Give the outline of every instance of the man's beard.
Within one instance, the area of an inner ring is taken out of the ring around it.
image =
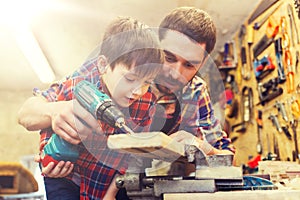
[[[181,82],[175,79],[168,77],[163,76],[159,76],[159,77],[156,82],[156,86],[157,88],[161,93],[170,94],[176,93],[177,91],[182,89],[184,86],[185,85]],[[174,86],[176,87],[168,87],[168,85]]]

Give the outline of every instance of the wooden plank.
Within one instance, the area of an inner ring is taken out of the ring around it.
[[[257,190],[253,191],[235,191],[227,192],[205,193],[182,193],[164,194],[163,200],[183,200],[181,199],[188,200],[202,199],[209,200],[238,200],[243,199],[248,200],[252,199],[277,200],[287,199],[292,200],[299,200],[300,194],[300,190]]]
[[[181,156],[185,156],[184,145],[174,140],[170,137],[161,132],[143,132],[145,133],[125,134],[111,135],[108,139],[108,147],[111,149],[118,150],[124,153],[128,153],[135,154],[139,156],[167,161],[173,161]]]

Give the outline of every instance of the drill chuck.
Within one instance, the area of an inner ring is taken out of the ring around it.
[[[115,106],[112,101],[106,101],[101,104],[100,103],[98,109],[97,107],[96,117],[97,119],[115,127],[121,128],[123,123],[124,124],[125,124],[125,120],[122,112],[118,109]]]

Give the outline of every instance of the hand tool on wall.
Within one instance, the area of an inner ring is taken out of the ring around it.
[[[278,141],[274,132],[273,133],[273,146],[274,150],[273,148],[274,153],[276,156],[276,160],[281,160],[280,155],[280,153],[279,148]]]
[[[267,139],[267,145],[268,151],[267,156],[262,160],[276,160],[277,158],[277,154],[276,156],[275,151],[273,154],[271,150],[271,146],[270,142],[271,144],[270,140],[269,133],[268,131],[266,135]]]
[[[298,100],[293,97],[291,99],[287,101],[290,108],[291,114],[290,126],[291,126],[293,133],[294,143],[295,149],[293,152],[293,161],[296,161],[298,158],[298,162],[300,162],[300,156],[298,146],[297,130],[299,117],[300,117],[300,104]]]
[[[243,23],[240,28],[238,36],[239,40],[239,46],[240,48],[243,47],[246,33],[247,33],[247,29],[245,25]]]
[[[243,47],[241,49],[241,55],[242,67],[241,71],[243,79],[245,80],[249,80],[251,76],[251,70],[250,65],[247,64],[247,60],[246,49],[247,48]]]
[[[252,26],[248,26],[247,29],[247,38],[248,48],[249,64],[251,70],[253,70],[253,61],[252,56],[253,58],[251,48],[253,43],[254,37],[254,29],[250,27]]]
[[[295,120],[299,120],[300,118],[300,104],[299,100],[294,98],[293,96],[291,99],[291,109],[292,115]]]
[[[257,135],[258,133],[257,138],[258,136],[256,148],[258,154],[262,155],[263,149],[261,141],[261,134],[263,126],[262,111],[263,110],[258,110],[257,113],[256,124],[257,122]]]
[[[263,58],[259,60],[257,59],[254,60],[254,71],[256,79],[259,81],[266,77],[268,75],[275,69],[275,65],[274,65],[270,56],[264,56]]]
[[[246,130],[247,125],[253,118],[253,106],[254,108],[253,101],[253,93],[252,88],[245,86],[244,86],[242,90],[241,103],[241,110],[242,122],[234,125],[232,126],[232,130],[233,132],[235,128],[240,126],[242,127],[235,132],[245,132]]]
[[[231,74],[228,74],[226,77],[225,82],[229,84],[230,84],[230,86],[232,90],[235,94],[238,94],[239,92],[239,88],[237,82],[235,80],[235,76]]]
[[[259,30],[261,27],[268,19],[282,4],[283,3],[279,3],[278,5],[269,11],[268,12],[259,22],[255,22],[253,26],[254,31],[255,30]]]
[[[290,25],[291,37],[292,45],[295,46],[295,37],[296,37],[297,44],[299,44],[299,39],[298,30],[296,25],[295,20],[293,13],[292,6],[289,4],[287,4],[287,8],[288,14],[290,21]],[[295,31],[295,35],[294,34]]]
[[[260,102],[255,105],[257,105],[262,104],[260,105],[265,105],[265,103],[266,103],[277,97],[283,93],[283,89],[279,87],[278,86],[278,82],[279,84],[278,78],[273,78],[268,81],[264,83],[259,82],[258,85],[258,91]]]
[[[255,59],[268,47],[271,45],[274,40],[275,36],[277,35],[279,30],[279,26],[274,17],[272,16],[270,16],[268,20],[267,29],[266,27],[266,32],[256,45],[253,48],[253,54]]]
[[[295,88],[294,77],[294,72],[292,64],[292,56],[290,51],[289,50],[285,50],[284,57],[284,62],[287,74],[287,92],[290,93],[294,92]]]
[[[282,83],[286,81],[286,76],[284,70],[282,55],[283,56],[282,44],[282,40],[283,39],[279,38],[274,41],[275,51],[276,59],[278,67],[277,69],[278,73],[279,84],[280,83]]]
[[[293,161],[299,160],[297,161],[300,162],[300,156],[298,146],[297,131],[298,124],[298,120],[294,120],[292,121],[291,121],[290,125],[292,129],[293,133],[294,142],[295,150],[293,152]]]
[[[237,64],[237,56],[236,49],[234,41],[229,41],[231,42],[226,42],[224,45],[224,49],[222,65],[220,68],[224,68],[229,69],[236,68]]]
[[[88,111],[97,119],[102,121],[114,127],[119,128],[125,133],[133,133],[125,124],[125,119],[123,113],[117,108],[108,95],[98,90],[92,83],[85,81],[81,81],[75,86],[74,93],[75,97],[82,106]],[[61,160],[75,162],[79,155],[78,146],[65,141],[60,137],[56,134],[53,134],[44,148],[43,154],[42,164],[45,168],[51,161],[57,164]]]
[[[300,19],[300,0],[294,0],[295,9],[298,14],[298,19]]]
[[[242,63],[241,70],[241,75],[244,80],[249,80],[251,77],[251,65],[248,65],[247,60],[247,56],[246,49],[245,44],[244,46],[246,32],[247,30],[245,25],[242,25],[240,29],[239,35],[240,51],[241,65]]]
[[[272,121],[273,126],[275,126],[278,132],[281,133],[283,132],[281,131],[283,131],[281,126],[280,125],[279,121],[276,115],[272,114],[270,114],[268,118],[268,119]]]
[[[285,108],[284,103],[277,100],[275,103],[275,106],[279,112],[281,114],[283,119],[287,122],[288,122],[288,116]]]
[[[296,73],[298,73],[299,57],[299,51],[297,50],[295,54],[296,54],[295,68]]]
[[[289,131],[288,128],[289,130],[289,126],[282,126],[282,129],[284,133],[289,140],[292,140],[292,136]]]
[[[251,15],[248,20],[248,24],[251,24],[256,18],[262,14],[276,3],[280,0],[262,0],[261,2],[254,11]]]

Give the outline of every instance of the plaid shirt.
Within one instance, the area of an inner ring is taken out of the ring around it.
[[[172,128],[167,134],[171,134],[179,130],[184,130],[188,132],[192,133],[196,136],[202,139],[204,138],[217,149],[226,149],[235,152],[235,150],[231,143],[230,137],[229,139],[226,133],[222,129],[219,120],[215,118],[214,114],[214,110],[212,106],[209,94],[207,88],[206,84],[202,78],[195,76],[189,84],[184,87],[180,94],[167,96],[161,95],[158,99],[158,103],[166,106],[172,102],[174,102],[176,98],[179,100],[181,112],[178,116],[172,116],[172,114],[165,114],[164,118],[171,118],[176,117],[172,124],[176,124],[171,126]],[[159,91],[155,91],[159,95]],[[162,113],[159,113],[160,118]],[[159,111],[157,108],[157,114]]]
[[[104,196],[114,176],[118,173],[124,173],[126,169],[127,163],[128,155],[111,150],[107,148],[107,135],[115,133],[120,133],[120,130],[114,128],[106,124],[100,122],[100,125],[105,134],[92,134],[79,145],[79,149],[80,155],[74,166],[73,172],[66,177],[70,179],[78,185],[80,185],[80,199],[102,199]],[[45,91],[41,92],[42,95],[47,98],[48,101],[66,101],[74,99],[73,90],[75,85],[82,80],[86,80],[94,84],[100,90],[104,90],[100,75],[95,62],[96,61],[92,60],[87,62],[78,70],[61,83],[55,84]],[[132,128],[135,132],[144,131],[149,131],[148,126],[151,122],[151,109],[155,100],[155,98],[150,89],[144,96],[128,108],[121,110],[131,116],[126,118],[128,126]],[[51,136],[53,132],[51,128],[40,131],[41,150]]]

